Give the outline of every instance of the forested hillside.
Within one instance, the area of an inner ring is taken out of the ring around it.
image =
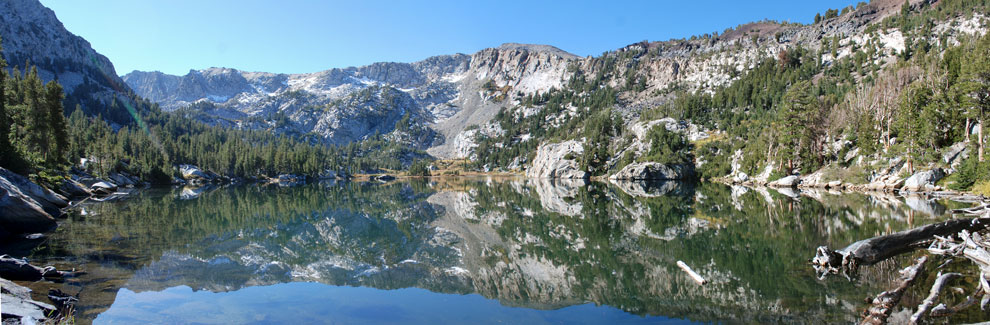
[[[155,184],[168,184],[178,177],[176,165],[193,164],[229,177],[272,177],[287,173],[315,176],[327,171],[372,170],[379,168],[401,169],[404,164],[396,157],[424,155],[410,148],[385,140],[381,136],[339,147],[303,136],[280,135],[262,130],[241,130],[209,125],[197,121],[190,111],[163,112],[156,105],[134,95],[113,97],[108,105],[93,117],[78,106],[67,109],[62,106],[67,102],[62,88],[57,81],[42,82],[36,68],[29,63],[23,68],[0,69],[0,146],[0,166],[25,175],[32,174],[49,184],[56,184],[74,167],[98,176],[105,176],[115,173],[126,173]],[[126,112],[131,119],[119,123],[104,117],[100,112]],[[0,57],[0,67],[6,67],[6,62]]]
[[[583,151],[558,158],[572,158],[591,175],[611,175],[634,161],[655,161],[667,164],[684,162],[666,157],[692,157],[701,177],[769,181],[791,174],[812,174],[824,180],[839,180],[852,184],[868,184],[880,174],[891,172],[902,179],[919,170],[943,167],[952,175],[941,183],[949,188],[967,190],[987,178],[990,165],[984,164],[982,127],[990,102],[990,39],[986,35],[988,1],[979,0],[906,1],[883,8],[888,1],[875,1],[820,14],[812,26],[796,26],[773,22],[762,22],[763,31],[745,25],[727,32],[679,41],[689,47],[706,39],[713,45],[732,37],[740,54],[753,47],[774,53],[756,61],[750,68],[727,67],[735,75],[720,87],[697,87],[685,82],[671,82],[662,90],[645,82],[652,70],[641,68],[653,56],[661,56],[671,43],[639,43],[569,67],[574,72],[564,88],[522,97],[517,105],[504,107],[489,125],[481,125],[475,152],[478,169],[516,168],[533,163],[538,146],[575,138],[584,145]],[[671,137],[652,136],[656,141],[644,138],[635,129],[644,125],[676,130],[679,123],[708,133],[685,146],[681,145],[690,132],[677,132]],[[787,37],[822,29],[820,40],[788,42]],[[871,15],[878,18],[843,30],[843,23]],[[734,49],[712,50],[715,56]],[[625,150],[638,145],[642,150]]]

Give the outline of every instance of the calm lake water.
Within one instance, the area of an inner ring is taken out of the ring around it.
[[[381,183],[321,183],[288,188],[248,185],[203,189],[144,189],[122,201],[86,204],[74,209],[53,235],[23,250],[35,264],[53,264],[62,269],[78,268],[89,273],[62,283],[30,283],[40,300],[50,287],[80,296],[76,319],[82,323],[426,323],[611,323],[778,322],[791,323],[856,321],[865,297],[888,288],[907,255],[868,268],[852,279],[834,275],[821,281],[807,263],[817,246],[841,247],[858,240],[944,219],[949,203],[885,196],[815,192],[794,193],[711,184],[580,183],[525,179],[452,178]],[[697,286],[674,264],[681,259],[711,282]]]

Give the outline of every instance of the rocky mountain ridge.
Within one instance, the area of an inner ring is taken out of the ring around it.
[[[380,127],[364,127],[360,121],[373,117],[362,113],[341,119],[343,111],[356,111],[349,103],[360,102],[362,91],[371,88],[383,88],[400,100],[402,114],[410,112],[415,123],[430,127],[447,137],[455,136],[467,126],[488,120],[492,110],[497,110],[492,89],[484,88],[489,80],[512,85],[529,93],[560,87],[564,64],[576,56],[550,46],[514,44],[506,44],[498,48],[484,50],[471,56],[460,54],[436,56],[412,63],[379,62],[367,66],[335,69],[305,74],[280,74],[242,71],[226,68],[196,69],[181,77],[157,72],[134,71],[122,77],[137,93],[161,105],[163,109],[174,110],[192,105],[197,108],[208,107],[206,113],[216,119],[215,123],[229,122],[239,127],[270,127],[276,115],[285,114],[290,118],[293,130],[304,133],[313,132],[338,144],[365,138],[377,132],[384,134],[394,131],[390,124]],[[267,122],[257,126],[243,123],[250,118]],[[338,128],[346,128],[350,136],[342,140],[335,134],[342,133]],[[415,145],[428,147],[435,142],[428,139]],[[382,108],[373,104],[365,108]],[[312,113],[321,110],[325,113]]]
[[[821,48],[823,39],[838,37],[843,45],[834,58],[830,53],[822,56],[823,64],[851,54],[850,48],[862,45],[874,38],[892,55],[903,50],[904,39],[896,30],[866,35],[866,27],[898,12],[902,2],[884,0],[862,5],[850,13],[809,25],[765,21],[741,25],[722,34],[659,42],[641,42],[595,57],[579,57],[551,46],[508,43],[496,48],[485,49],[471,55],[458,54],[437,56],[413,63],[380,62],[369,65],[302,74],[278,74],[219,68],[191,71],[183,77],[154,72],[133,71],[123,79],[139,94],[171,110],[206,101],[220,109],[208,113],[217,118],[232,120],[238,125],[247,118],[258,117],[269,122],[278,113],[290,115],[295,130],[304,133],[313,132],[326,138],[335,138],[329,128],[315,128],[325,116],[318,114],[299,114],[300,109],[311,106],[325,107],[366,87],[378,86],[396,88],[411,98],[409,110],[421,112],[417,119],[440,135],[442,139],[416,145],[430,148],[429,153],[441,158],[462,158],[470,156],[478,131],[468,128],[476,124],[497,134],[497,126],[483,127],[503,108],[532,114],[542,108],[525,108],[520,105],[522,97],[564,88],[575,78],[592,78],[619,90],[617,108],[628,118],[635,118],[643,109],[657,106],[674,98],[673,90],[710,92],[719,87],[728,85],[759,62],[794,47]],[[384,129],[358,128],[351,130],[357,140]],[[931,5],[931,0],[912,1],[912,6]]]

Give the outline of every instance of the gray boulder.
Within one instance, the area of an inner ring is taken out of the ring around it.
[[[47,315],[53,314],[57,308],[49,304],[35,301],[31,297],[31,290],[5,279],[0,278],[0,299],[3,303],[3,314],[4,324],[8,324],[8,320],[14,320],[14,323],[29,324],[42,323],[47,319]]]
[[[119,188],[115,184],[104,181],[100,181],[95,183],[90,187],[91,191],[95,194],[102,195],[106,195],[113,194]]]
[[[827,183],[826,186],[826,188],[833,189],[837,189],[842,187],[842,182],[837,180],[836,181],[832,181]]]
[[[60,208],[68,204],[63,200],[59,201],[54,194],[46,194],[44,189],[21,176],[0,168],[0,212],[0,227],[6,233],[32,233],[45,232],[53,229],[56,225],[54,217],[61,215]]]
[[[633,163],[626,166],[618,172],[609,177],[613,180],[684,180],[693,177],[694,173],[693,165],[666,165],[654,162],[642,162],[638,163]]]
[[[137,184],[138,182],[131,177],[120,173],[112,173],[109,177],[111,181],[112,181],[120,186],[132,186]]]
[[[945,175],[944,171],[940,168],[936,168],[931,170],[918,172],[908,178],[904,182],[903,187],[900,188],[901,191],[910,192],[929,191],[934,190],[935,183],[942,179]]]
[[[93,194],[86,188],[86,186],[73,179],[66,179],[61,185],[58,190],[62,194],[71,199],[88,197]]]
[[[790,175],[771,182],[768,185],[772,187],[787,188],[792,188],[797,187],[797,185],[801,183],[801,179],[797,176],[793,175]]]
[[[67,200],[54,192],[32,182],[27,178],[3,168],[0,168],[0,177],[5,179],[14,186],[18,187],[23,194],[38,202],[41,207],[49,214],[55,216],[61,215],[61,209],[69,205]]]
[[[572,140],[551,144],[542,144],[538,149],[537,154],[532,163],[532,167],[526,171],[527,177],[553,179],[587,179],[589,176],[587,172],[579,169],[579,165],[575,158],[583,154],[584,150],[583,146],[579,141]]]
[[[199,182],[209,181],[213,179],[209,174],[203,171],[199,167],[192,165],[188,165],[184,164],[179,166],[179,171],[183,178],[188,181]]]

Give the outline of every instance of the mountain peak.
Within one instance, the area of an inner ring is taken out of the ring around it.
[[[577,58],[578,56],[560,49],[554,46],[542,44],[532,44],[510,43],[504,43],[496,49],[505,50],[524,50],[532,52],[549,52],[568,59]]]

